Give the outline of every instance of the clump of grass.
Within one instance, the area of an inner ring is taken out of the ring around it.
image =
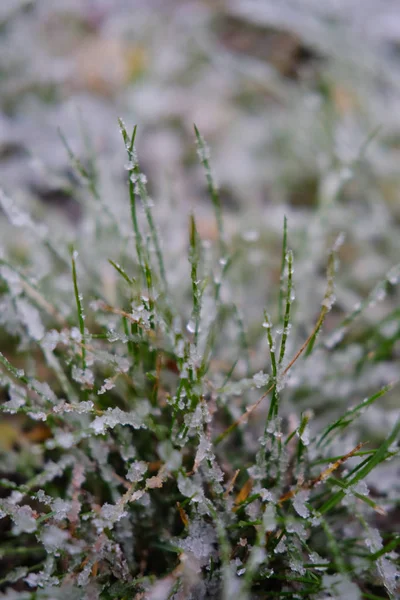
[[[365,412],[393,389],[395,380],[371,388],[363,400],[352,387],[351,408],[332,410],[332,385],[341,381],[340,355],[349,363],[354,381],[369,368],[359,353],[349,361],[345,353],[353,350],[349,333],[356,318],[384,293],[396,287],[399,269],[392,270],[366,300],[325,336],[323,324],[334,304],[340,236],[326,255],[326,289],[313,325],[303,333],[296,316],[295,289],[310,283],[295,276],[296,254],[290,247],[290,228],[284,219],[280,271],[272,294],[276,301],[254,318],[259,322],[248,331],[236,299],[235,286],[244,285],[236,272],[238,253],[246,260],[246,246],[238,249],[225,230],[217,186],[210,168],[209,150],[196,127],[195,134],[217,223],[214,243],[201,239],[194,214],[190,216],[187,229],[186,283],[169,281],[169,247],[164,247],[135,148],[136,127],[131,135],[119,121],[127,156],[129,214],[104,210],[105,201],[87,169],[78,169],[88,188],[85,238],[75,238],[72,259],[67,244],[63,245],[3,193],[0,201],[12,224],[25,230],[32,241],[32,252],[21,265],[5,252],[0,260],[5,351],[0,354],[3,417],[1,526],[3,531],[0,552],[4,598],[147,598],[154,599],[225,598],[298,598],[395,599],[399,590],[396,562],[399,537],[389,525],[399,503],[395,477],[400,421],[393,422],[386,436],[368,442],[357,423]],[[314,396],[311,373],[318,380],[320,403],[306,404]],[[385,494],[373,478],[388,477]],[[131,220],[133,235],[125,228],[127,215]],[[75,165],[82,164],[66,146]],[[389,464],[390,474],[379,474]]]

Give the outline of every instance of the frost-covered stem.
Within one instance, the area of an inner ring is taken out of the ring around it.
[[[139,349],[138,344],[133,342],[134,341],[129,340],[127,345],[129,352],[132,357],[133,361],[133,366],[138,363],[139,355]],[[126,317],[123,317],[122,320],[125,335],[129,338],[130,334],[135,335],[134,327],[138,328],[137,324],[131,324],[131,330],[129,333],[129,327],[128,322]]]
[[[391,433],[375,452],[358,465],[345,477],[346,483],[346,488],[356,485],[360,481],[364,479],[375,467],[386,459],[389,448],[398,438],[400,434],[400,417],[394,427]],[[345,491],[340,490],[329,498],[319,510],[321,514],[326,513],[339,503],[345,497]],[[354,477],[351,476],[355,473]]]
[[[23,371],[18,369],[11,364],[1,352],[0,353],[0,364],[2,364],[6,369],[8,371],[18,380],[28,386],[30,385],[30,381],[26,376]]]
[[[221,205],[217,187],[214,181],[209,161],[209,150],[205,141],[201,135],[196,125],[194,125],[196,139],[198,150],[198,154],[205,171],[209,194],[212,201],[217,223],[221,255],[225,254],[225,249],[223,223]]]
[[[164,287],[164,292],[168,289],[166,274],[162,253],[157,230],[153,219],[150,202],[145,183],[142,175],[140,171],[138,163],[136,163],[133,170],[134,175],[137,177],[137,190],[145,211],[146,218],[148,223],[157,258],[162,283]]]
[[[199,256],[198,239],[198,235],[194,216],[193,213],[190,217],[189,230],[189,242],[190,246],[189,257],[189,261],[191,265],[192,299],[193,297],[193,318],[195,323],[194,340],[195,345],[197,346],[200,320],[201,304],[201,294],[199,286],[198,275]]]
[[[230,569],[230,561],[231,549],[228,537],[226,531],[222,522],[214,506],[210,500],[207,500],[206,504],[209,511],[213,519],[216,526],[217,534],[220,550],[221,559],[222,565],[222,570],[228,573]],[[224,577],[225,581],[224,590],[226,592],[226,581],[226,577]],[[227,598],[227,596],[225,592],[223,598]]]
[[[312,351],[318,334],[324,321],[326,315],[331,309],[335,301],[334,286],[334,279],[336,271],[337,261],[337,251],[340,245],[336,242],[329,256],[327,268],[327,285],[323,301],[322,302],[322,308],[317,328],[315,330],[306,350],[305,356],[309,356]]]
[[[138,194],[143,205],[157,257],[161,279],[164,287],[164,291],[167,291],[167,281],[165,268],[157,231],[154,222],[151,209],[150,202],[145,182],[145,178],[140,171],[135,146],[135,141],[137,128],[136,124],[130,141],[125,126],[120,118],[119,123],[122,135],[128,152],[129,164],[128,170],[130,175],[129,180],[129,190],[133,225],[136,238],[136,245],[139,262],[143,267],[143,247],[142,240],[138,225],[136,211],[136,200],[135,195]]]
[[[246,563],[246,570],[244,575],[239,597],[242,598],[248,598],[250,588],[252,584],[253,578],[260,566],[260,562],[258,559],[259,554],[264,551],[265,545],[266,532],[263,526],[261,524],[257,530],[257,536]]]
[[[342,431],[353,422],[353,420],[378,399],[392,389],[397,382],[393,382],[383,387],[377,392],[365,399],[360,403],[347,411],[337,420],[325,428],[318,440],[315,446],[318,448],[331,432],[339,428]]]
[[[48,397],[43,392],[40,388],[35,385],[35,382],[26,376],[23,370],[18,369],[11,364],[4,355],[0,351],[0,364],[17,380],[24,384],[29,389],[33,391],[40,397],[44,400],[48,400]],[[22,413],[27,408],[25,407],[20,409]]]
[[[130,285],[132,285],[135,281],[135,279],[129,276],[121,266],[117,263],[110,259],[108,259],[108,261],[113,267],[123,278]]]
[[[74,153],[61,129],[58,127],[58,133],[71,162],[74,168],[81,177],[82,179],[86,180],[89,189],[91,194],[96,200],[100,200],[100,195],[98,191],[97,182],[97,175],[95,167],[93,153],[89,153],[90,159],[90,164],[91,168],[89,172],[79,159]],[[84,135],[85,146],[88,147],[88,142],[87,135]]]
[[[76,260],[78,253],[72,248],[71,258],[72,270],[72,275],[74,291],[75,298],[77,309],[79,326],[81,337],[81,347],[82,367],[84,371],[86,368],[86,359],[85,336],[84,314],[83,310],[82,301],[78,286],[76,268]]]
[[[235,312],[238,326],[239,330],[239,339],[240,345],[242,350],[245,355],[246,368],[247,372],[247,377],[251,377],[251,371],[250,356],[249,347],[247,339],[246,332],[243,320],[241,315],[239,309],[236,304],[233,304],[233,308]]]
[[[287,287],[286,302],[284,319],[283,326],[283,331],[281,341],[279,359],[278,363],[280,367],[284,358],[289,328],[291,305],[293,300],[292,298],[293,276],[293,254],[290,250],[286,252],[285,261],[287,264],[287,270],[288,274],[287,283]]]
[[[270,353],[272,374],[274,385],[272,392],[271,402],[267,419],[267,423],[277,414],[278,410],[279,397],[276,386],[277,376],[277,365],[275,351],[275,344],[272,335],[271,331],[272,325],[268,313],[264,311],[265,324],[264,325],[267,330],[267,339]]]
[[[132,222],[135,238],[136,251],[139,264],[144,280],[145,278],[143,259],[143,242],[138,223],[136,209],[136,201],[134,187],[134,183],[129,176],[129,191],[131,215]],[[135,125],[130,140],[123,121],[119,119],[120,128],[127,151],[129,161],[132,161],[132,158],[134,150],[134,144],[137,130],[137,126]]]
[[[282,255],[281,264],[280,279],[279,300],[278,313],[279,319],[280,324],[283,318],[283,309],[284,287],[284,275],[286,259],[287,251],[287,218],[285,214],[284,219],[283,233],[282,248]]]
[[[328,545],[332,553],[337,570],[345,576],[347,572],[345,564],[342,558],[342,555],[337,543],[333,532],[325,519],[318,513],[317,516],[326,535]]]
[[[354,309],[341,321],[337,327],[330,335],[333,336],[338,332],[342,332],[341,339],[351,323],[367,308],[382,300],[386,297],[388,285],[393,286],[397,285],[400,281],[400,265],[398,262],[388,271],[385,278],[379,281],[365,299],[358,303]],[[392,317],[391,313],[386,317],[389,321]],[[393,312],[397,315],[397,309]]]
[[[277,372],[277,368],[275,352],[275,346],[271,331],[272,325],[268,313],[264,310],[265,326],[267,330],[267,339],[270,353],[271,361],[272,374],[273,378],[276,378]]]

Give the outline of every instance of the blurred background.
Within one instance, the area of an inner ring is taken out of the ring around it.
[[[341,167],[367,166],[368,182],[396,220],[400,218],[399,185],[400,123],[400,3],[396,0],[229,0],[56,0],[2,0],[0,8],[0,180],[14,195],[17,189],[40,198],[49,205],[66,204],[70,215],[77,217],[78,209],[68,191],[71,186],[70,161],[56,131],[60,127],[74,152],[83,160],[90,147],[119,181],[125,154],[115,120],[121,115],[129,125],[138,123],[140,158],[154,190],[195,201],[205,191],[194,151],[193,123],[197,124],[212,149],[213,164],[227,211],[244,207],[259,214],[260,207],[284,203],[298,211],[315,207],[322,195],[329,194]],[[347,196],[360,197],[362,190],[347,187]]]

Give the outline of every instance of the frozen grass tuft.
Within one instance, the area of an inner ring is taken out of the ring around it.
[[[251,321],[246,318],[265,275],[250,268],[249,255],[259,236],[243,236],[240,242],[225,228],[218,190],[212,174],[210,153],[197,127],[195,138],[214,212],[216,236],[203,238],[194,213],[188,220],[184,246],[170,248],[161,233],[180,232],[174,213],[159,223],[138,159],[133,134],[119,121],[128,158],[125,167],[128,189],[125,206],[107,205],[92,168],[89,172],[62,139],[88,191],[79,235],[46,229],[3,192],[0,197],[3,210],[20,235],[29,235],[29,252],[16,257],[15,248],[3,248],[0,261],[3,351],[0,355],[2,399],[1,486],[0,510],[2,533],[0,553],[4,599],[113,598],[187,599],[224,598],[394,599],[399,596],[398,536],[393,527],[399,508],[399,451],[400,419],[397,410],[368,414],[388,396],[398,392],[392,351],[399,338],[398,309],[382,314],[374,325],[360,318],[389,294],[395,296],[399,270],[395,265],[352,311],[337,313],[324,332],[335,306],[339,259],[343,237],[325,239],[324,215],[310,223],[310,235],[324,251],[314,263],[325,263],[325,291],[307,258],[313,246],[305,234],[291,241],[290,223],[284,218],[275,276],[270,278],[263,311],[255,299]],[[319,305],[312,321],[302,318],[311,292]],[[381,428],[370,426],[379,413]]]

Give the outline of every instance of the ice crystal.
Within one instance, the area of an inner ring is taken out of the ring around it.
[[[306,530],[304,526],[300,521],[287,519],[286,529],[287,533],[292,533],[296,534],[299,538],[303,539],[307,539]]]
[[[33,389],[37,392],[47,400],[51,402],[52,404],[56,404],[58,401],[58,399],[56,395],[47,382],[43,382],[36,380],[33,379],[32,382]]]
[[[72,506],[70,501],[66,501],[60,498],[56,498],[51,504],[52,511],[54,512],[54,520],[60,521],[66,519],[70,511]]]
[[[75,412],[78,414],[83,414],[92,412],[94,405],[92,401],[83,401],[78,404],[70,404],[64,401],[62,401],[57,405],[53,408],[53,412],[57,414]]]
[[[37,525],[32,508],[27,505],[22,506],[18,506],[13,509],[10,515],[14,523],[13,530],[13,535],[18,535],[23,532],[27,533],[31,533],[37,530]]]
[[[395,564],[391,562],[387,556],[381,556],[376,560],[376,565],[378,572],[381,577],[383,582],[390,594],[396,594],[398,583],[400,579],[400,571],[396,568]],[[365,543],[372,553],[375,553],[382,549],[383,545],[382,537],[377,529],[368,528],[368,534],[365,540]]]
[[[296,511],[300,516],[304,518],[309,518],[310,512],[306,505],[307,500],[308,501],[310,493],[309,490],[300,490],[295,496],[293,502],[293,506]]]
[[[197,470],[203,460],[209,455],[212,445],[209,439],[206,436],[202,435],[200,437],[200,442],[196,453],[194,466],[193,469],[195,471]]]
[[[126,476],[129,481],[133,482],[137,482],[141,481],[144,477],[144,475],[148,469],[148,464],[143,461],[136,461],[131,464],[128,471]]]
[[[300,435],[300,438],[304,446],[308,446],[310,443],[310,428],[308,424],[307,423]]]
[[[115,380],[112,378],[109,378],[105,379],[103,384],[101,388],[99,389],[98,394],[100,395],[105,393],[105,392],[110,390],[114,388],[115,386]]]
[[[274,494],[271,491],[264,488],[263,488],[259,491],[261,499],[265,502],[274,502],[275,500]]]
[[[72,448],[75,443],[75,437],[73,433],[66,431],[59,431],[55,433],[54,440],[51,440],[52,444],[50,446],[47,442],[47,447],[55,447],[57,446],[65,449]]]
[[[107,526],[113,524],[123,518],[127,514],[124,508],[123,504],[112,505],[105,503],[101,510],[101,516],[107,524]]]
[[[361,600],[361,593],[357,585],[351,581],[345,576],[341,574],[336,574],[332,575],[324,574],[323,581],[324,589],[329,592],[331,597],[338,600],[342,600],[346,597],[346,600]]]
[[[254,383],[257,388],[260,388],[268,384],[269,378],[269,376],[262,371],[260,371],[254,375],[253,378]]]
[[[315,569],[318,570],[323,571],[327,569],[329,565],[329,560],[325,559],[322,557],[316,552],[311,552],[309,556],[310,562],[313,563]]]
[[[69,539],[69,535],[68,531],[60,529],[60,528],[54,525],[47,525],[43,530],[40,537],[43,544],[48,552],[52,553],[64,547],[65,543]]]
[[[41,411],[28,411],[27,414],[31,419],[38,421],[46,421],[48,416],[45,412]]]
[[[188,535],[185,539],[180,539],[177,542],[182,549],[187,553],[191,553],[199,562],[200,567],[204,566],[209,563],[210,559],[217,558],[216,545],[217,540],[215,530],[211,525],[197,519],[190,523]]]
[[[263,527],[266,532],[274,531],[277,526],[276,515],[276,506],[271,503],[266,505],[263,516]]]
[[[10,399],[2,404],[2,410],[11,414],[15,414],[18,410],[20,408],[25,405],[26,401],[26,393],[24,389],[20,387],[16,386],[10,386],[9,391],[9,395]]]
[[[275,548],[274,551],[275,554],[281,554],[285,552],[286,552],[287,548],[285,541],[286,541],[286,536],[282,536],[281,540],[279,542]]]
[[[165,440],[160,442],[158,446],[158,453],[161,459],[163,460],[165,468],[170,471],[177,470],[179,469],[182,463],[182,454],[178,450],[174,449],[172,444],[169,440]]]
[[[182,495],[189,498],[196,503],[203,501],[204,497],[204,492],[200,483],[194,478],[189,478],[184,476],[180,473],[178,476],[178,488]]]
[[[301,574],[299,575],[304,575],[306,571],[305,567],[303,565],[302,561],[298,560],[300,559],[294,558],[292,557],[289,562],[290,569],[295,572]]]
[[[104,434],[107,428],[111,429],[119,425],[129,425],[136,429],[144,427],[144,418],[147,414],[149,409],[148,405],[142,405],[142,410],[140,414],[139,411],[124,412],[119,408],[108,408],[106,412],[101,416],[97,416],[92,423],[91,427],[96,434]]]
[[[94,380],[94,376],[93,372],[89,369],[81,369],[74,365],[72,369],[72,376],[75,381],[84,385],[88,387],[93,387]]]
[[[46,350],[53,351],[56,347],[57,345],[60,341],[60,336],[59,332],[53,329],[53,330],[48,331],[43,338],[41,343],[42,347],[48,349]]]

